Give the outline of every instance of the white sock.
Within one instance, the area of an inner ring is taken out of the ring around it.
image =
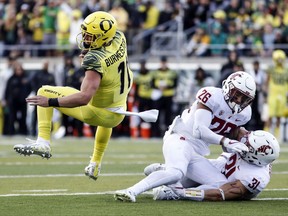
[[[46,140],[40,137],[37,137],[36,143],[42,143],[50,146],[50,141],[48,140]]]
[[[172,170],[160,170],[152,173],[148,176],[128,189],[129,190],[137,196],[138,195],[144,192],[159,186],[163,185],[167,185],[175,183],[180,180],[183,176],[182,172],[178,170],[174,169],[170,169]]]

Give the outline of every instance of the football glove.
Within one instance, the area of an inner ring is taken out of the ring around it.
[[[228,138],[224,138],[223,142],[222,140],[222,145],[226,150],[228,153],[232,153],[239,152],[237,153],[247,152],[249,151],[248,147],[243,143],[236,140],[232,140]]]

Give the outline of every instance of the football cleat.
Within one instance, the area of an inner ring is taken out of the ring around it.
[[[98,166],[96,162],[90,162],[88,166],[84,168],[86,169],[84,169],[85,171],[85,175],[92,179],[96,181],[97,180],[101,170],[101,164],[99,165]]]
[[[165,170],[165,164],[158,163],[155,163],[151,164],[145,167],[144,170],[144,174],[147,176],[151,174],[153,172],[161,170]]]
[[[166,186],[159,186],[161,187],[154,188],[153,191],[153,199],[156,200],[176,200],[180,199],[180,197],[174,193],[172,189]]]
[[[43,143],[37,143],[36,141],[32,141],[34,143],[26,145],[22,144],[18,144],[14,146],[14,150],[21,155],[27,156],[33,155],[37,155],[43,157],[41,158],[46,158],[48,159],[52,157],[51,150],[49,144]],[[29,140],[30,141],[31,143],[31,140]]]
[[[116,201],[117,200],[125,202],[136,202],[136,198],[134,194],[132,194],[134,193],[130,191],[126,189],[127,190],[121,190],[115,191],[114,197]]]

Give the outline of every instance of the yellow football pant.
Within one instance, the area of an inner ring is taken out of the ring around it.
[[[97,129],[95,134],[94,149],[91,161],[100,164],[112,133],[112,128],[116,126],[121,123],[124,118],[124,115],[113,113],[109,111],[104,108],[97,108],[88,103],[88,105],[72,108],[54,107],[62,113],[77,119],[81,121],[90,125],[97,126]],[[53,107],[43,107],[37,106],[38,126],[38,136],[46,140],[50,140],[52,123]],[[38,90],[37,95],[41,95],[50,98],[62,97],[73,94],[80,91],[71,87],[53,86],[49,86],[45,85],[47,86],[43,86]],[[126,109],[126,104],[123,104],[124,108]]]

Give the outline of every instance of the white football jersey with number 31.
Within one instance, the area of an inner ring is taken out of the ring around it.
[[[239,179],[243,185],[251,192],[251,196],[246,198],[249,199],[256,197],[268,184],[270,180],[271,164],[262,167],[251,164],[241,158],[239,154],[237,153],[232,154],[228,153],[222,153],[220,157],[216,159],[211,159],[212,164],[222,173],[225,175],[229,182],[233,182]]]

